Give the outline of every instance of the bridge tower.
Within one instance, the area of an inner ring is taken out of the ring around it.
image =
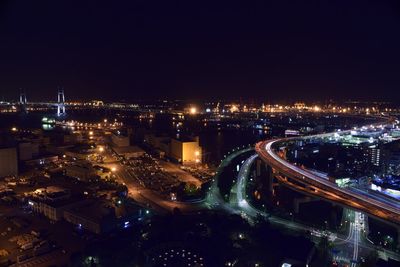
[[[63,88],[59,88],[58,90],[58,94],[57,111],[57,115],[58,117],[66,115],[65,104],[65,99],[64,90]]]
[[[24,90],[20,89],[20,94],[19,101],[20,111],[23,113],[27,113],[27,106],[26,108],[27,102],[27,98],[26,94]]]

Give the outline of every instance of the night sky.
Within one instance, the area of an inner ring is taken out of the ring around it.
[[[400,101],[400,5],[398,0],[354,1],[350,0],[312,1],[216,1],[172,1],[132,0],[128,1],[42,0],[0,0],[0,99],[17,99],[20,87],[27,89],[28,100],[55,99],[57,85],[64,86],[67,99],[86,99],[123,100],[176,98],[183,99],[199,99],[236,98],[272,101],[348,99]]]

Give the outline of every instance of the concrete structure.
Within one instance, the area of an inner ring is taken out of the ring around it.
[[[120,147],[126,147],[130,146],[130,138],[128,134],[125,134],[119,131],[115,132],[113,132],[111,136],[111,139],[113,146]]]
[[[157,136],[153,134],[146,134],[145,137],[145,142],[159,153],[160,157],[166,156],[173,159],[178,162],[183,164],[188,163],[202,163],[202,149],[200,146],[198,137],[190,138],[192,137],[171,138],[167,136]]]
[[[85,164],[81,163],[83,164],[78,164],[67,166],[66,167],[66,175],[70,177],[73,177],[81,181],[87,181],[94,177],[95,173],[95,170],[89,165],[91,164]]]
[[[69,209],[65,211],[64,216],[65,220],[70,223],[77,226],[79,228],[84,229],[97,234],[100,234],[104,228],[107,224],[107,221],[113,217],[112,214],[113,211],[111,207],[100,206],[93,202],[88,202],[81,206]]]
[[[185,139],[171,139],[170,150],[170,157],[176,160],[181,163],[201,163],[202,159],[202,149],[199,144],[199,139],[200,138],[196,137],[192,139],[189,138]]]
[[[288,238],[287,242],[297,248],[292,250],[291,249],[284,252],[284,259],[279,266],[289,267],[304,266],[309,266],[313,259],[316,251],[315,245],[310,241],[304,238],[298,237],[292,237]]]
[[[145,138],[145,142],[152,146],[152,147],[157,148],[161,148],[159,147],[163,144],[161,143],[169,143],[170,141],[170,137],[166,136],[158,136],[154,134],[146,134],[144,138]]]
[[[145,153],[146,152],[142,149],[136,146],[125,146],[123,147],[114,147],[113,149],[119,156],[123,156],[128,159],[129,158],[136,158],[144,155]]]
[[[32,195],[28,200],[29,207],[31,205],[32,210],[43,215],[53,221],[58,221],[62,219],[64,214],[64,210],[68,207],[71,207],[79,203],[84,199],[80,198],[73,198],[68,190],[62,188],[56,187],[48,187],[35,190]]]
[[[282,150],[284,146],[285,139],[261,142],[256,145],[256,150],[261,159],[272,169],[272,178],[289,187],[296,191],[303,193],[307,195],[319,197],[329,201],[361,211],[380,219],[400,225],[400,209],[396,203],[369,195],[367,196],[353,190],[342,188],[320,175],[304,169],[290,163],[284,159]],[[322,135],[303,137],[306,138],[326,138],[333,134],[320,134]],[[348,132],[342,132],[343,135]]]
[[[384,173],[386,174],[400,176],[400,152],[395,152],[397,153],[392,153],[384,163]]]
[[[19,153],[19,160],[22,161],[31,160],[33,157],[38,155],[39,153],[39,144],[27,142],[23,142],[25,143],[21,143],[18,145]]]
[[[20,108],[20,112],[25,113],[27,113],[27,97],[25,92],[23,91],[21,91],[20,95],[19,104]]]
[[[77,135],[78,134],[63,134],[63,144],[68,145],[72,145],[78,143],[78,139],[82,140],[82,137]]]
[[[141,217],[144,216],[145,212],[141,207],[129,205],[123,205],[123,207],[117,207],[105,201],[95,200],[88,201],[81,205],[72,207],[64,212],[64,219],[79,228],[98,234],[109,232],[116,229],[122,229],[133,225],[136,220]]]
[[[52,162],[57,162],[59,159],[60,158],[56,155],[46,155],[33,159],[25,161],[25,164],[30,166],[41,165],[48,164]]]
[[[63,89],[59,89],[58,92],[58,97],[57,95],[58,100],[57,105],[57,115],[58,117],[67,115],[66,114],[65,105],[65,98],[64,91]]]
[[[170,148],[171,138],[167,136],[158,136],[154,134],[148,134],[146,135],[145,136],[145,142],[150,146],[155,149],[156,149],[160,156],[161,157],[165,156],[166,155],[168,156],[170,153]]]
[[[14,175],[18,175],[18,167],[17,150],[15,147],[7,148],[1,148],[0,146],[0,177],[2,177]]]
[[[375,166],[380,167],[382,162],[381,157],[381,149],[376,147],[374,147],[370,149],[369,153],[369,157],[370,163],[374,165]]]

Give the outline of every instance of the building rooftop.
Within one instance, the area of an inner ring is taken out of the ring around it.
[[[125,147],[114,147],[113,149],[116,153],[120,155],[124,154],[135,153],[143,153],[144,151],[144,150],[136,146],[127,146]]]
[[[81,205],[68,209],[69,212],[77,215],[88,220],[94,221],[99,223],[105,220],[112,220],[133,215],[138,214],[142,207],[128,203],[121,204],[120,206],[116,206],[110,202],[102,199],[93,199],[88,201]]]
[[[177,140],[181,142],[196,142],[196,137],[187,136],[183,135],[178,135],[180,136],[176,136],[171,139]]]

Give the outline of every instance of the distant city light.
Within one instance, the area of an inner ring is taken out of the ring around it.
[[[176,201],[177,199],[176,193],[171,193],[170,196],[171,201]]]
[[[195,107],[191,107],[190,110],[190,114],[194,115],[197,114],[197,108]]]
[[[233,113],[234,112],[238,112],[239,110],[239,109],[236,105],[232,105],[231,109],[229,110]]]

